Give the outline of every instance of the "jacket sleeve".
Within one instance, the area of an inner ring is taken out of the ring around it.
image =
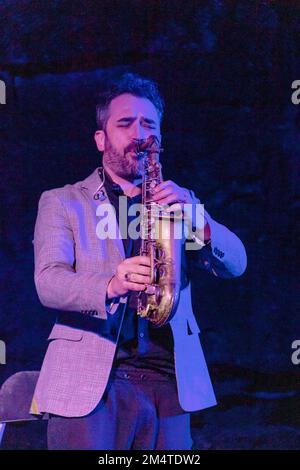
[[[247,257],[245,248],[242,242],[236,234],[231,231],[225,226],[217,222],[204,210],[203,214],[209,225],[211,234],[211,242],[207,245],[203,246],[202,240],[198,240],[194,233],[190,235],[195,245],[194,248],[189,248],[195,250],[195,255],[197,258],[197,265],[218,277],[225,278],[231,278],[240,276],[245,272],[247,265]],[[187,242],[186,245],[187,245],[192,242]],[[194,193],[192,192],[193,197],[195,197]],[[193,229],[197,229],[197,225]]]
[[[34,278],[38,296],[42,304],[47,307],[64,311],[77,311],[107,320],[106,294],[107,286],[114,273],[112,271],[106,272],[76,272],[75,245],[72,228],[65,208],[54,189],[42,193],[39,203],[38,212],[34,233],[34,253],[35,263]]]

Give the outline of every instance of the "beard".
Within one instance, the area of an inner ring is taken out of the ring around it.
[[[129,181],[132,181],[142,176],[142,160],[137,157],[132,150],[132,148],[129,152],[129,147],[124,149],[123,153],[119,151],[111,144],[110,140],[106,136],[105,144],[105,148],[103,156],[103,160],[104,164],[108,166],[116,175]]]

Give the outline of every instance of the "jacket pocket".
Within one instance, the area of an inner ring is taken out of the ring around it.
[[[82,330],[65,325],[57,324],[55,324],[50,334],[47,339],[49,340],[56,339],[64,339],[72,341],[79,341],[82,339],[83,335],[84,332]]]

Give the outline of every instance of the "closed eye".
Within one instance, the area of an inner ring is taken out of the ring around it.
[[[117,121],[118,128],[119,127],[127,127],[131,125],[135,120],[134,118],[121,118],[121,119]],[[156,129],[156,122],[151,119],[145,118],[147,119],[143,119],[141,122],[143,126],[152,129]]]
[[[116,126],[120,128],[125,128],[130,126],[132,124],[130,123],[125,123],[127,124],[123,124]],[[149,129],[156,129],[156,126],[152,126],[146,123],[144,123],[143,126]]]

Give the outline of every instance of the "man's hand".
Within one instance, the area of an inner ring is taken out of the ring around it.
[[[107,288],[107,298],[109,299],[126,295],[131,291],[141,291],[145,290],[147,284],[150,284],[151,280],[150,275],[151,272],[150,267],[150,258],[146,256],[134,256],[136,257],[127,258],[119,264],[115,276],[110,281]]]
[[[154,194],[152,200],[157,203],[162,205],[167,204],[171,204],[177,201],[182,211],[184,204],[196,204],[201,202],[197,198],[196,201],[192,199],[191,193],[185,188],[178,186],[174,181],[168,180],[157,185],[154,190]],[[211,236],[210,227],[204,214],[203,219],[203,226],[200,228],[198,228],[198,238],[205,242],[209,241]],[[169,210],[173,210],[176,208],[177,204],[175,206],[171,206]],[[187,220],[188,223],[192,224],[192,221]]]
[[[189,191],[185,188],[179,186],[174,182],[170,180],[162,182],[156,186],[154,190],[154,194],[152,200],[157,203],[162,205],[165,204],[171,204],[175,202],[188,203],[190,204],[194,202]]]

